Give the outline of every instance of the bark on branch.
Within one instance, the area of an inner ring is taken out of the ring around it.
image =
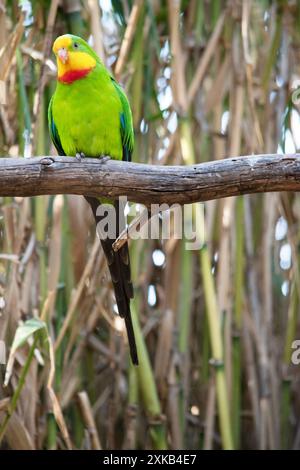
[[[275,154],[229,158],[190,166],[160,166],[122,162],[104,159],[86,158],[80,161],[72,157],[35,157],[26,159],[22,158],[0,158],[0,196],[30,196],[48,194],[75,194],[93,196],[105,196],[113,198],[120,196],[127,196],[128,200],[142,203],[148,206],[152,203],[177,203],[182,204],[216,199],[243,194],[278,191],[300,191],[300,154],[286,155],[279,155]]]

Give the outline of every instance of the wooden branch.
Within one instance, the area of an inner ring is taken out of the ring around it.
[[[279,191],[300,191],[300,154],[286,155],[280,155],[276,154],[230,158],[189,166],[159,166],[115,161],[108,159],[85,158],[80,161],[71,157],[0,158],[0,196],[30,196],[48,194],[75,194],[93,196],[105,196],[113,198],[120,196],[127,196],[128,200],[142,203],[148,206],[152,203],[184,204],[199,201],[204,201],[245,194]]]

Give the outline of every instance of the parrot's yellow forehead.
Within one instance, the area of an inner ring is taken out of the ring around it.
[[[71,38],[67,35],[61,35],[63,36],[59,36],[54,42],[53,47],[53,52],[56,53],[59,49],[63,48],[67,49],[71,46],[72,42]]]

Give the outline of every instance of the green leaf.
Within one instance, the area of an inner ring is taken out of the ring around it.
[[[11,354],[13,353],[25,343],[28,339],[31,336],[36,332],[40,330],[46,329],[46,324],[42,321],[37,318],[32,318],[28,320],[23,324],[17,328],[11,349]]]

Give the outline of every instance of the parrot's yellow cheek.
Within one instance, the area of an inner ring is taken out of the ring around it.
[[[96,65],[96,61],[93,57],[88,54],[84,52],[73,52],[68,51],[68,56],[67,60],[63,63],[58,57],[57,59],[58,73],[58,79],[62,76],[67,72],[71,70],[73,71],[77,71],[94,68]]]
[[[71,83],[76,80],[85,76],[96,66],[96,60],[91,56],[87,53],[78,51],[79,52],[68,51],[68,56],[66,61],[64,62],[57,58],[58,74],[58,80],[64,83]]]

